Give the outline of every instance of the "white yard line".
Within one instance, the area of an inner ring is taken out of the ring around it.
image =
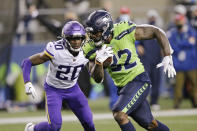
[[[178,116],[193,115],[197,115],[197,109],[181,109],[177,110],[166,110],[155,112],[153,112],[153,115],[157,117],[163,117],[174,116]]]
[[[35,122],[35,123],[43,121],[47,121],[46,117],[41,117],[35,116],[37,117],[19,117],[15,118],[17,117],[11,118],[0,118],[0,125],[7,124],[17,124],[22,123]],[[157,117],[161,117],[174,116],[178,116],[193,115],[197,115],[197,109],[183,109],[185,110],[181,109],[183,110],[169,110],[153,112],[153,115]],[[113,119],[112,113],[97,113],[93,115],[94,120],[100,120]],[[78,121],[78,120],[75,115],[63,115],[62,119],[65,123],[66,122]]]

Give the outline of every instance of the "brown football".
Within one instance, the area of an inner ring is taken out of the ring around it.
[[[103,63],[103,67],[105,68],[111,65],[113,59],[111,58],[113,57],[110,57],[106,59]]]

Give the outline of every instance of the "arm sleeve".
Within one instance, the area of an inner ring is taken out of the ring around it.
[[[30,81],[30,76],[32,64],[33,63],[29,60],[31,59],[26,58],[28,59],[24,59],[21,65],[23,73],[24,83],[26,83]]]

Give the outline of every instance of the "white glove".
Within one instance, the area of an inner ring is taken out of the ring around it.
[[[113,52],[112,47],[108,47],[105,45],[104,45],[100,48],[102,49],[97,50],[96,53],[96,60],[101,63],[102,63],[109,57],[113,57]]]
[[[165,56],[162,61],[161,63],[157,64],[157,68],[161,67],[162,65],[164,68],[164,73],[166,74],[167,71],[168,73],[168,78],[173,77],[176,75],[176,72],[173,65],[172,56],[171,55],[169,56]]]
[[[31,82],[27,82],[25,85],[25,91],[27,95],[32,95],[33,99],[35,99],[37,95],[37,94],[34,87]]]

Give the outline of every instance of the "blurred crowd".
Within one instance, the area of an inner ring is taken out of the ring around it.
[[[151,79],[152,83],[150,98],[150,103],[152,110],[160,110],[159,99],[161,97],[165,97],[173,99],[173,108],[177,109],[180,108],[182,100],[186,97],[190,99],[191,101],[192,108],[197,108],[197,39],[197,6],[194,0],[174,0],[174,6],[172,14],[172,19],[166,24],[156,9],[151,9],[146,12],[146,17],[142,23],[147,24],[154,25],[164,30],[166,33],[172,48],[174,50],[173,57],[174,66],[177,72],[175,79],[167,79],[160,69],[156,69],[156,65],[162,60],[162,53],[156,39],[140,41],[136,41],[136,49]],[[61,10],[55,9],[50,11],[48,5],[41,0],[39,4],[33,4],[31,0],[25,0],[25,11],[23,11],[18,24],[15,37],[13,41],[14,45],[22,45],[42,42],[39,37],[46,37],[46,36],[45,32],[50,32],[51,37],[58,39],[63,26],[67,21],[76,20],[80,22],[84,25],[88,15],[94,8],[91,7],[88,0],[69,0],[65,1],[65,9]],[[0,109],[6,109],[9,111],[25,109],[28,107],[28,109],[44,108],[44,98],[42,88],[44,77],[48,66],[37,67],[34,72],[34,76],[32,76],[33,82],[37,84],[37,89],[40,90],[40,97],[36,100],[32,100],[25,95],[24,86],[22,78],[22,72],[19,64],[11,63],[6,79],[2,78],[5,70],[4,64],[0,65]],[[86,94],[89,98],[94,100],[104,96],[110,96],[110,100],[109,107],[111,108],[117,99],[117,92],[111,79],[106,72],[106,79],[103,84],[96,84],[90,77],[89,81],[92,87]],[[117,23],[123,21],[135,21],[132,15],[132,10],[128,4],[119,8],[119,15],[115,21]],[[63,14],[62,20],[51,18],[50,14]],[[110,11],[111,5],[104,7],[97,7]],[[41,36],[35,34],[41,32],[45,35]]]

